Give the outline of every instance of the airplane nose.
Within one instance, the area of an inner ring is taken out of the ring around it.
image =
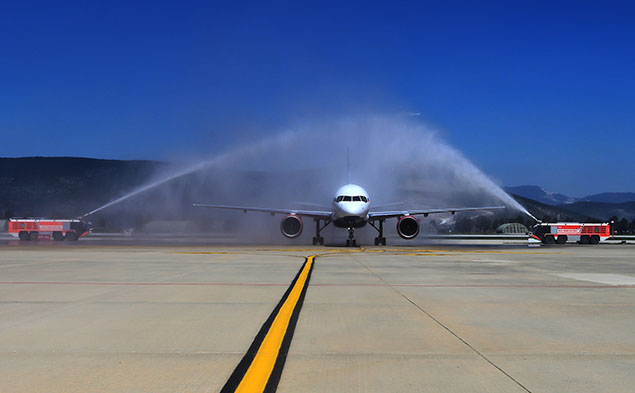
[[[363,207],[361,204],[352,204],[352,203],[347,206],[346,205],[346,210],[349,214],[354,215],[358,215],[362,213]]]

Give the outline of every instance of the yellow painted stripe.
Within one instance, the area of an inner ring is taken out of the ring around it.
[[[280,348],[289,324],[290,319],[295,308],[307,279],[309,272],[314,261],[315,256],[309,256],[305,265],[299,277],[285,302],[280,309],[262,343],[256,355],[235,392],[263,392],[276,362]]]
[[[169,252],[169,254],[175,254],[196,255],[214,255],[218,254],[229,255],[234,255],[241,254],[240,252],[222,251],[209,251],[211,252],[205,251],[185,251],[183,252]]]
[[[523,254],[532,255],[536,254],[543,255],[554,255],[567,254],[567,252],[551,252],[529,251],[494,250],[468,250],[446,249],[429,249],[407,248],[400,249],[396,248],[393,249],[389,248],[387,249],[371,250],[365,250],[365,252],[372,253],[382,252],[383,253],[394,253],[398,255],[401,253],[442,253],[465,254],[501,254],[505,255],[510,254]]]

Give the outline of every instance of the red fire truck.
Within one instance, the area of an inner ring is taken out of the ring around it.
[[[546,244],[563,244],[569,242],[576,242],[580,244],[597,244],[611,237],[611,225],[608,223],[539,223],[531,228],[532,237]]]
[[[78,219],[57,219],[35,218],[11,218],[9,221],[8,232],[23,241],[34,240],[48,240],[52,238],[57,241],[62,241],[64,240],[75,241],[91,232],[92,225],[89,222]]]

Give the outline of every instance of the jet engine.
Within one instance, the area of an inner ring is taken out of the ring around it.
[[[420,229],[419,221],[413,216],[409,215],[405,215],[400,217],[397,223],[397,231],[400,237],[407,240],[415,238],[418,234]]]
[[[285,217],[281,222],[280,229],[283,235],[288,238],[294,238],[299,237],[303,230],[303,223],[300,217],[292,214]]]

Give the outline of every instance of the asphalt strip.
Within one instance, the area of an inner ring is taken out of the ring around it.
[[[241,392],[248,392],[253,393],[262,392],[271,393],[276,391],[280,379],[309,283],[313,266],[316,256],[308,256],[303,265],[276,307],[262,326],[246,353],[235,369],[226,383],[220,393]]]

